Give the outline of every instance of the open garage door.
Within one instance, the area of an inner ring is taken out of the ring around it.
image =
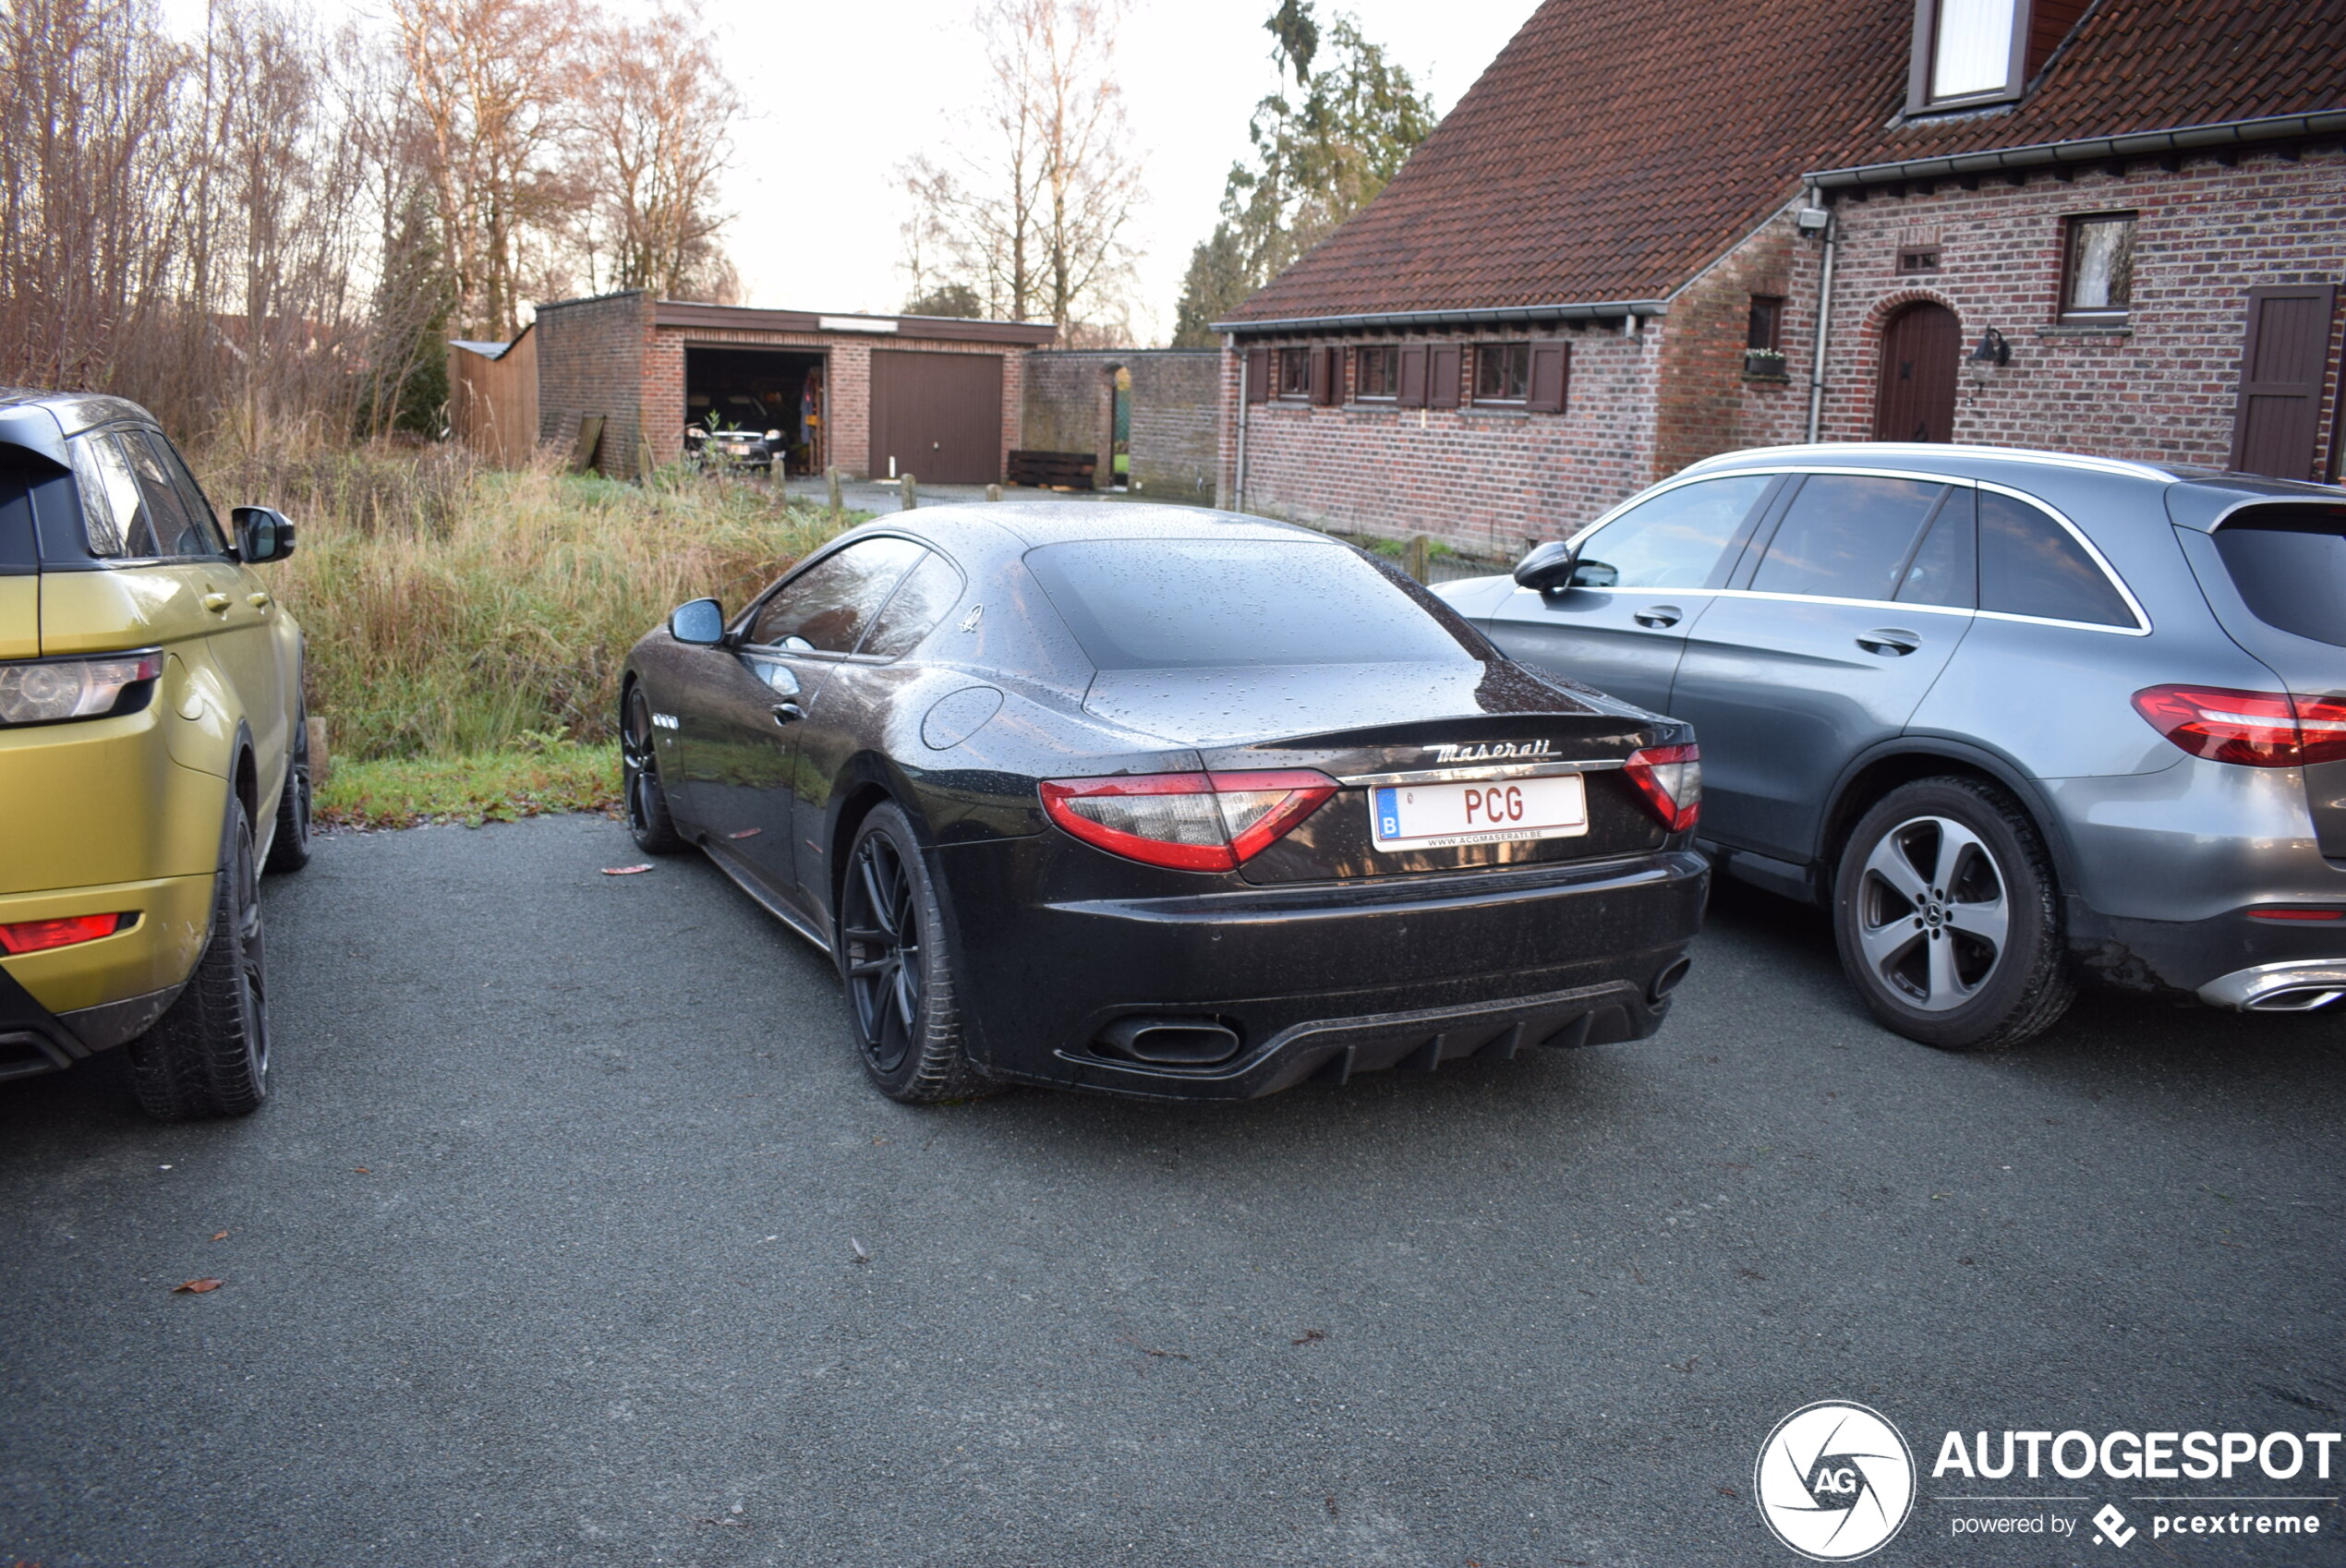
[[[871,356],[870,476],[893,477],[908,472],[925,483],[989,484],[1001,479],[1002,358],[998,355],[875,350]]]

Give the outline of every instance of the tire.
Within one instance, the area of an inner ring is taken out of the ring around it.
[[[127,1058],[134,1092],[143,1110],[164,1121],[248,1115],[265,1100],[269,1051],[262,926],[251,828],[243,803],[232,797],[227,845],[215,883],[211,931],[192,976],[152,1031],[128,1047]]]
[[[876,808],[860,825],[851,848],[840,904],[839,962],[863,1065],[877,1088],[896,1101],[917,1104],[969,1099],[997,1092],[998,1086],[973,1067],[964,1053],[950,944],[935,887],[908,820],[899,807],[890,802]]]
[[[312,801],[312,781],[308,725],[305,706],[297,712],[286,778],[279,797],[273,837],[264,868],[270,874],[297,872],[309,862]]]
[[[676,830],[659,776],[649,705],[640,685],[630,686],[623,713],[622,734],[623,794],[627,826],[635,844],[647,852],[663,855],[681,853],[691,846]]]
[[[1946,777],[1919,780],[1893,790],[1866,813],[1853,830],[1836,870],[1833,914],[1836,941],[1844,971],[1867,1006],[1882,1023],[1913,1040],[1942,1049],[1989,1053],[2008,1048],[2044,1031],[2068,1008],[2075,990],[2065,970],[2056,882],[2041,838],[2025,812],[2003,791],[1977,778]]]

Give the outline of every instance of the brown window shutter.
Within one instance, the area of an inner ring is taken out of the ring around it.
[[[1534,343],[1531,348],[1530,380],[1527,407],[1531,412],[1560,413],[1565,406],[1567,380],[1569,344],[1562,342]]]
[[[2318,416],[2336,291],[2332,284],[2251,288],[2248,298],[2245,347],[2241,370],[2230,467],[2235,471],[2296,480],[2313,479],[2319,430]]]
[[[1421,408],[1427,406],[1428,348],[1424,345],[1409,345],[1400,350],[1396,402],[1397,406]]]
[[[1429,383],[1427,392],[1427,406],[1441,409],[1456,409],[1461,404],[1462,349],[1456,345],[1433,345],[1429,356]]]
[[[1264,404],[1271,397],[1272,355],[1268,348],[1249,348],[1245,354],[1246,401],[1250,404]]]
[[[1330,347],[1322,351],[1322,364],[1320,380],[1320,396],[1315,400],[1324,405],[1336,405],[1344,402],[1345,350],[1340,347]]]

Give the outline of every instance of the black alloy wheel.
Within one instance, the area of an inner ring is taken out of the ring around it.
[[[305,705],[297,712],[285,781],[281,790],[271,848],[263,869],[274,874],[300,870],[309,862],[313,793],[313,778],[308,721]]]
[[[2032,822],[2015,801],[1983,779],[1951,776],[1910,783],[1889,793],[1859,820],[1845,847],[1835,880],[1834,926],[1844,970],[1875,1017],[1907,1037],[1945,1049],[1993,1052],[2029,1039],[2057,1020],[2074,995],[2064,967],[2058,897],[2049,856]]]
[[[244,805],[232,798],[227,849],[216,875],[211,931],[193,973],[153,1030],[128,1048],[127,1056],[134,1093],[147,1113],[163,1120],[248,1115],[266,1099],[269,1047],[265,974],[265,943],[253,840]]]
[[[907,818],[893,803],[877,807],[860,826],[849,860],[840,906],[838,953],[865,1068],[881,1092],[908,1104],[973,1098],[995,1089],[964,1056],[948,937],[937,894]]]
[[[675,828],[659,773],[650,706],[640,684],[630,688],[623,716],[621,742],[624,811],[630,833],[640,849],[655,854],[674,854],[690,847]]]

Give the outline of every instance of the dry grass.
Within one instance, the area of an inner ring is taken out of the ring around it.
[[[459,449],[324,448],[210,452],[197,466],[218,504],[272,503],[298,525],[298,549],[287,562],[263,569],[308,633],[311,711],[330,718],[335,757],[351,764],[383,758],[469,758],[611,738],[619,668],[627,649],[681,601],[708,594],[735,608],[789,564],[838,532],[840,524],[819,509],[780,505],[765,485],[674,471],[639,485],[563,474],[548,464],[511,473],[479,466]]]

